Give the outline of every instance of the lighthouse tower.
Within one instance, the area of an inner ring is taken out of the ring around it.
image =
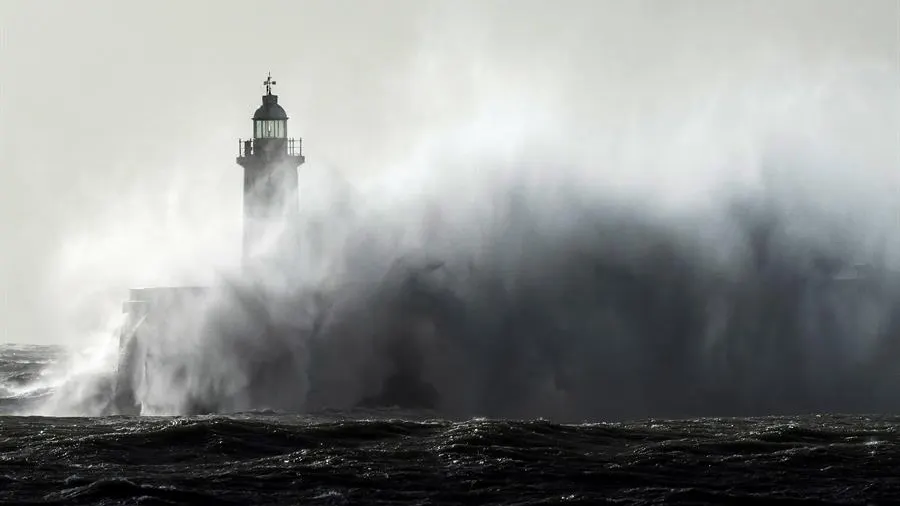
[[[167,370],[172,359],[168,347],[173,340],[192,332],[199,332],[204,319],[196,317],[208,308],[210,297],[222,295],[217,287],[181,287],[164,286],[133,288],[123,306],[125,317],[119,336],[120,351],[113,392],[113,403],[108,407],[109,413],[132,414],[172,409],[151,396],[147,392],[162,392],[169,388],[167,374],[158,372]],[[240,141],[237,162],[244,170],[243,199],[243,264],[245,274],[259,266],[269,269],[273,242],[280,240],[292,217],[299,212],[298,179],[297,168],[305,162],[301,152],[301,140],[287,137],[287,115],[271,91],[274,84],[270,74],[264,83],[266,94],[262,96],[262,103],[253,116],[253,138]],[[210,412],[216,410],[215,400],[194,399],[192,404],[177,408],[191,412]]]
[[[245,267],[256,259],[263,257],[290,221],[290,217],[298,213],[299,208],[297,168],[304,163],[301,139],[288,138],[287,114],[278,101],[278,96],[271,93],[275,83],[269,74],[264,83],[266,94],[262,96],[262,104],[253,115],[253,138],[248,140],[239,140],[239,150],[237,162],[244,170],[243,201],[243,262]]]

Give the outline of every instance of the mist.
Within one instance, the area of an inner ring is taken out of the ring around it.
[[[397,2],[351,10],[326,2],[271,3],[271,14],[198,1],[172,16],[164,5],[35,8],[24,2],[5,4],[3,76],[29,73],[31,80],[3,80],[2,117],[4,284],[11,295],[3,316],[11,341],[63,343],[79,350],[94,344],[98,358],[76,371],[42,413],[101,414],[121,303],[131,285],[230,285],[195,313],[172,315],[156,348],[155,382],[140,393],[149,413],[190,413],[198,403],[217,411],[346,409],[379,394],[398,371],[432,386],[443,415],[577,418],[896,409],[890,357],[896,328],[896,285],[887,274],[862,288],[832,283],[860,264],[886,272],[899,268],[896,193],[900,163],[900,70],[897,2],[713,2],[660,2]],[[300,170],[301,214],[276,244],[277,267],[240,277],[240,168],[234,164],[236,138],[248,136],[262,78],[271,69],[288,115],[290,136],[302,136],[308,161]],[[391,343],[399,333],[414,344],[398,355]],[[46,27],[44,37],[19,28],[30,22]]]

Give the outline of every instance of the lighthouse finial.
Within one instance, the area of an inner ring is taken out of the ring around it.
[[[271,87],[276,84],[277,84],[276,81],[272,80],[271,74],[269,71],[267,78],[263,83],[266,87],[266,91],[267,95],[271,95]]]

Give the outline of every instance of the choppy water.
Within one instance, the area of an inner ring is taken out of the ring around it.
[[[897,431],[898,417],[822,415],[788,417],[637,421],[621,423],[556,424],[544,421],[441,420],[426,412],[374,410],[299,416],[269,413],[246,413],[232,416],[63,418],[14,416],[0,417],[0,504],[728,504],[894,504],[900,497],[900,460]],[[3,395],[0,405],[8,413],[47,393],[30,387],[61,352],[56,348],[4,347],[0,361]]]
[[[66,353],[62,348],[49,346],[37,346],[4,344],[0,346],[0,415],[18,412],[30,406],[49,395],[52,391],[52,386],[45,379],[51,371],[50,366],[57,363]]]

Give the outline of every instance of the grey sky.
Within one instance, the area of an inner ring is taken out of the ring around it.
[[[290,134],[303,137],[308,160],[337,168],[351,177],[374,173],[401,161],[430,136],[469,120],[499,100],[512,109],[542,108],[553,111],[554,121],[586,133],[621,127],[634,117],[624,111],[653,111],[676,103],[688,109],[720,85],[752,80],[760,72],[790,71],[797,63],[859,62],[890,67],[897,64],[900,3],[895,0],[623,1],[275,1],[67,1],[4,0],[0,5],[0,282],[9,302],[0,301],[0,319],[10,341],[55,342],[74,339],[62,333],[67,323],[67,300],[123,284],[168,281],[166,269],[186,270],[233,263],[239,251],[240,172],[234,161],[238,138],[247,136],[267,71],[278,81],[276,90],[291,117]],[[146,253],[155,244],[164,244],[167,257],[155,267]],[[208,237],[199,251],[177,248],[199,236]],[[129,279],[128,258],[143,262],[136,279]]]

